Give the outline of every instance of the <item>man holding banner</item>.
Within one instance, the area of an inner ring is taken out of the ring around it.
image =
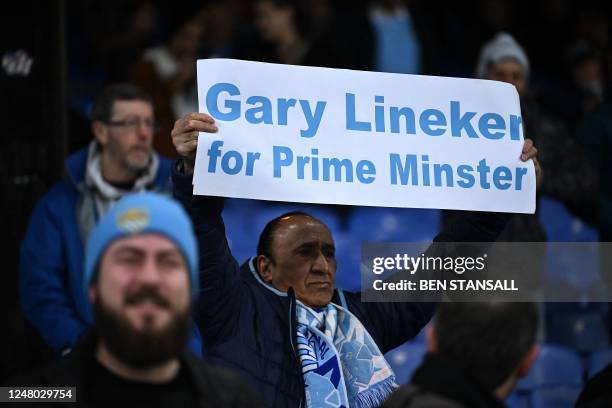
[[[331,137],[330,129],[322,121],[325,103],[313,105],[306,99],[300,99],[303,129],[291,128],[287,106],[298,104],[296,99],[277,99],[277,107],[284,106],[284,112],[277,112],[276,125],[265,127],[257,134],[258,118],[268,118],[263,89],[258,96],[247,99],[244,119],[237,99],[220,102],[219,97],[237,96],[246,83],[232,88],[230,80],[259,74],[257,68],[307,70],[306,74],[334,75],[334,71],[350,76],[357,71],[333,70],[317,68],[251,65],[255,73],[239,66],[244,62],[235,61],[218,71],[205,66],[208,84],[204,84],[199,71],[200,111],[178,120],[172,132],[173,142],[181,158],[173,168],[174,193],[192,217],[200,250],[200,298],[196,317],[202,336],[207,357],[213,361],[240,371],[261,394],[267,407],[378,407],[397,387],[394,375],[383,354],[412,338],[431,320],[436,303],[362,302],[360,295],[335,288],[336,262],[334,240],[326,225],[306,213],[290,213],[270,221],[260,236],[257,254],[240,268],[228,248],[222,216],[223,199],[217,196],[243,196],[248,189],[248,197],[294,201],[311,200],[294,186],[290,194],[279,188],[290,181],[277,176],[274,166],[289,162],[290,151],[305,149],[297,144],[275,157],[266,160],[263,150],[269,142],[276,148],[275,137],[295,129],[300,138],[312,138],[318,133]],[[441,242],[458,241],[485,242],[494,241],[509,217],[506,213],[466,212],[434,239]],[[524,191],[509,198],[517,206],[510,208],[508,203],[490,203],[461,209],[528,211],[536,204],[521,201],[535,198],[536,177],[533,166],[526,169],[521,185]],[[370,194],[366,186],[347,183],[339,189],[340,178],[327,177],[334,182],[317,191],[320,195],[335,188],[341,192],[320,202],[358,204]],[[325,181],[325,171],[313,172],[317,148],[309,147],[311,168],[306,170],[306,156],[295,157],[298,182]],[[536,158],[537,151],[528,139],[525,143],[509,121],[508,138],[512,146],[505,154],[514,153],[515,137],[521,140],[521,163]],[[374,182],[372,167],[366,164],[355,172],[355,178]],[[503,170],[488,186],[506,186],[509,175]],[[438,183],[435,169],[431,180],[420,179],[422,186],[410,186],[418,190]],[[259,135],[261,152],[238,152],[241,146],[250,148]],[[403,205],[428,205],[432,197],[425,197],[425,201],[411,202]],[[278,90],[291,88],[280,76]],[[386,197],[378,196],[368,205],[379,205]],[[421,122],[421,129],[433,129],[427,119]],[[358,188],[367,191],[358,193],[355,202],[349,199]],[[364,129],[353,116],[351,126]],[[517,169],[516,158],[504,158]],[[230,144],[236,154],[226,158]],[[389,206],[395,205],[397,198],[389,197]],[[268,172],[258,172],[258,165],[268,168]],[[345,179],[350,166],[344,161]],[[242,131],[243,140],[232,140]],[[259,113],[253,111],[253,106],[260,106]],[[272,180],[263,181],[264,173]],[[327,138],[321,143],[329,147]],[[352,98],[344,99],[349,106]]]

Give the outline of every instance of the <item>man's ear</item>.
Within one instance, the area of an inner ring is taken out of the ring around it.
[[[271,284],[272,282],[272,262],[269,258],[264,255],[258,255],[256,259],[257,270],[262,278],[265,282]]]
[[[517,370],[517,374],[519,378],[525,377],[534,363],[537,358],[539,354],[540,348],[538,345],[534,344],[523,357],[520,362]]]
[[[99,121],[93,121],[91,125],[91,130],[96,140],[103,146],[107,143],[108,139],[108,127],[103,122]]]
[[[435,325],[431,324],[431,325],[426,326],[426,338],[427,352],[432,353],[436,353],[438,350],[438,344],[437,333],[435,329]]]

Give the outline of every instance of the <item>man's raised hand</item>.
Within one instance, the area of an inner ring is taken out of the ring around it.
[[[172,141],[177,152],[184,160],[184,170],[186,174],[192,174],[194,169],[198,136],[199,132],[203,132],[214,133],[218,131],[213,118],[209,115],[205,113],[190,113],[175,122],[173,129],[171,133]]]

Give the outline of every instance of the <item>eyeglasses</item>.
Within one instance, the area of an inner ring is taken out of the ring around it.
[[[140,127],[142,123],[146,128],[154,133],[159,130],[159,124],[153,121],[149,120],[142,120],[134,118],[135,119],[130,119],[113,121],[105,122],[109,126],[121,127],[131,132],[136,132]]]

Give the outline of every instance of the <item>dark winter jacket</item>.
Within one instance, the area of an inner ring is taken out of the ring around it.
[[[59,407],[85,408],[94,404],[93,396],[95,365],[98,364],[95,358],[95,349],[97,341],[94,333],[86,334],[82,342],[78,344],[69,356],[48,366],[11,381],[11,386],[28,387],[34,386],[45,387],[76,387],[76,402],[51,402],[48,406]],[[197,394],[198,406],[205,407],[251,408],[261,406],[258,398],[248,386],[235,374],[225,369],[206,364],[186,349],[180,356],[180,362]],[[117,406],[121,406],[121,395],[116,395]],[[37,407],[46,405],[36,402],[29,406]],[[25,407],[24,402],[14,404],[18,407]]]
[[[469,372],[463,370],[455,364],[438,356],[428,354],[419,368],[415,371],[410,384],[401,387],[388,399],[382,408],[504,408],[504,404],[495,398],[492,392],[483,388],[471,377]]]

